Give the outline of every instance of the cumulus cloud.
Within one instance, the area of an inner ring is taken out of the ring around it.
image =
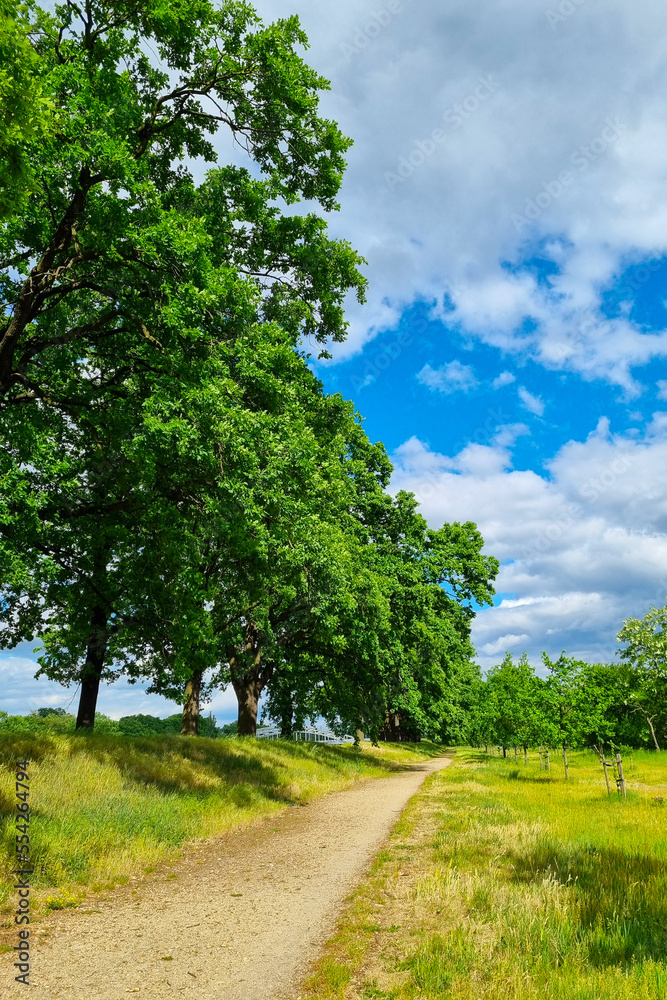
[[[604,417],[584,440],[566,442],[546,464],[545,474],[513,467],[510,432],[504,438],[502,428],[489,446],[469,445],[453,456],[438,455],[415,437],[404,443],[392,456],[396,467],[391,488],[414,491],[430,524],[435,527],[446,521],[476,521],[486,542],[486,550],[502,562],[496,589],[504,598],[497,607],[482,609],[475,620],[473,633],[481,664],[486,668],[497,661],[496,652],[504,652],[508,636],[525,636],[515,651],[526,651],[537,666],[541,649],[555,655],[562,651],[593,660],[606,660],[614,655],[616,635],[625,617],[643,614],[650,605],[664,605],[667,592],[667,500],[664,489],[664,469],[667,465],[667,413],[656,413],[642,435],[615,435]]]
[[[455,360],[438,369],[433,369],[428,363],[418,372],[417,378],[420,383],[431,389],[445,394],[449,394],[459,391],[467,392],[478,384],[472,367],[463,364],[457,360]]]
[[[487,655],[496,656],[504,652],[512,650],[526,640],[530,638],[528,634],[524,633],[519,635],[510,633],[501,636],[493,642],[485,644],[482,649]]]
[[[439,303],[442,316],[462,333],[553,369],[570,369],[589,379],[603,378],[635,394],[639,389],[635,368],[667,354],[667,332],[648,333],[623,315],[609,317],[601,307],[603,290],[631,263],[667,254],[667,138],[664,127],[663,40],[667,31],[667,7],[658,0],[587,0],[561,23],[550,24],[547,9],[529,0],[510,0],[494,7],[483,0],[454,0],[446,5],[401,2],[398,6],[364,0],[342,0],[332,9],[300,0],[258,0],[259,11],[267,20],[297,11],[312,44],[307,59],[333,82],[321,106],[354,140],[341,198],[342,211],[330,221],[335,231],[357,246],[369,262],[369,304],[350,310],[352,326],[349,342],[334,349],[339,358],[358,350],[418,298]],[[547,279],[537,277],[527,263],[536,252],[556,267]]]
[[[520,400],[523,407],[535,415],[542,416],[544,412],[545,405],[542,399],[532,394],[524,387],[520,386],[517,391]]]
[[[492,388],[497,389],[506,386],[515,382],[516,378],[514,374],[508,371],[502,371],[491,383]]]

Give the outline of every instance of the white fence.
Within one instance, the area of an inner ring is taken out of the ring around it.
[[[304,729],[292,732],[291,738],[295,740],[300,740],[324,743],[337,745],[354,743],[354,737],[350,735],[339,736],[328,730],[321,729],[314,727],[304,727]],[[262,727],[257,729],[257,738],[266,739],[276,739],[281,738],[280,727]]]

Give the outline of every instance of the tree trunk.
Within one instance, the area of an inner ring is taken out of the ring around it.
[[[272,664],[262,663],[262,649],[260,632],[255,623],[249,622],[246,629],[246,636],[242,652],[230,647],[228,651],[231,678],[238,702],[238,736],[256,736],[259,699],[262,691],[273,675],[274,669]]]
[[[502,748],[502,750],[503,758],[505,759],[507,755],[507,749],[504,745]]]
[[[660,749],[652,722],[652,717],[647,716],[646,714],[646,718],[649,726],[656,750],[660,752]]]
[[[182,723],[180,734],[187,736],[194,736],[198,735],[198,726],[200,710],[200,694],[203,675],[203,671],[194,671],[190,679],[186,682],[185,689],[185,698],[183,710]]]
[[[293,713],[291,708],[284,710],[281,716],[281,725],[280,736],[286,738],[291,738],[293,730]]]
[[[96,605],[91,616],[91,629],[87,643],[86,660],[81,672],[81,690],[76,725],[76,729],[93,730],[100,682],[108,640],[107,629],[107,613],[103,607]]]
[[[565,774],[565,778],[569,780],[569,768],[567,756],[566,747],[563,743],[563,757]]]
[[[238,736],[256,736],[259,698],[264,685],[259,677],[250,677],[246,676],[242,680],[234,682],[234,686],[238,702]]]
[[[524,763],[527,764],[528,760],[528,756],[527,745],[523,744],[524,759]]]

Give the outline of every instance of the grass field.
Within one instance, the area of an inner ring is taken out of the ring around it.
[[[415,1000],[655,1000],[667,998],[667,753],[636,752],[632,761],[626,758],[627,800],[607,795],[601,767],[593,753],[571,754],[569,781],[555,759],[548,775],[537,762],[491,757],[479,752],[459,750],[451,767],[429,779],[408,808],[369,877],[355,896],[308,985],[307,997],[342,1000]]]
[[[148,873],[162,860],[173,857],[186,842],[211,837],[272,812],[346,786],[359,779],[386,774],[405,761],[422,759],[440,751],[433,745],[403,748],[385,745],[381,748],[329,747],[314,743],[244,739],[191,739],[174,736],[139,738],[97,735],[53,735],[25,734],[0,736],[0,913],[7,915],[13,908],[15,811],[14,762],[30,758],[31,852],[35,869],[32,879],[33,913],[77,905],[89,890],[106,891],[137,873]]]

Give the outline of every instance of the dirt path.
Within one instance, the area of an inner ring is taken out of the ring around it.
[[[361,784],[271,817],[261,824],[197,848],[157,879],[136,882],[89,910],[66,911],[52,920],[48,941],[37,941],[30,974],[32,1000],[115,1000],[135,997],[156,1000],[185,996],[198,1000],[288,1000],[321,943],[330,935],[342,902],[362,876],[406,804],[428,774],[449,764],[449,758],[437,758],[388,777]],[[5,995],[20,995],[25,986],[14,983],[9,963],[2,962],[2,979],[12,984]]]

